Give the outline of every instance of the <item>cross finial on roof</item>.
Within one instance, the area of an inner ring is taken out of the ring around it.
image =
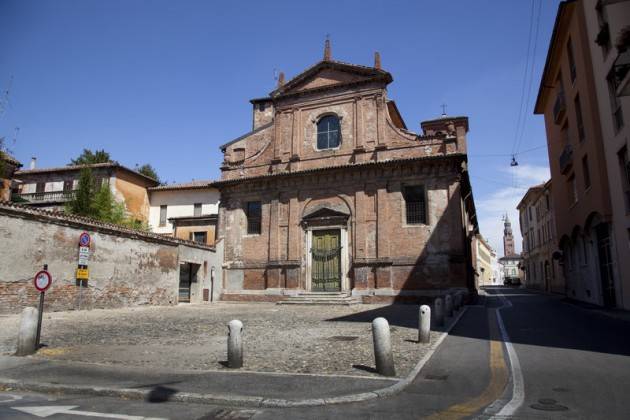
[[[331,59],[331,49],[330,38],[330,34],[326,34],[325,46],[324,51],[324,60],[326,61],[330,61]]]
[[[442,109],[442,117],[446,117],[447,116],[446,111],[447,105],[445,104],[443,104],[441,105]]]

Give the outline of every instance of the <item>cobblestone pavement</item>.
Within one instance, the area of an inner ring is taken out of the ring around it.
[[[211,305],[181,305],[174,307],[141,307],[118,309],[45,313],[41,341],[47,345],[37,356],[51,359],[171,369],[202,370],[220,370],[225,368],[221,362],[226,360],[227,324],[231,319],[240,319],[244,324],[244,370],[266,372],[344,374],[372,376],[374,363],[370,321],[381,315],[390,321],[396,369],[399,376],[405,376],[423,355],[427,347],[417,343],[417,305],[360,305],[349,307],[317,306],[286,306],[264,303],[219,303]],[[0,352],[7,354],[14,352],[20,315],[0,316]],[[432,340],[438,339],[440,333],[432,331]]]

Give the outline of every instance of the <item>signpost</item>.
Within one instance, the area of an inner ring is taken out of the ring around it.
[[[82,232],[79,237],[79,241],[78,264],[76,272],[76,277],[77,285],[80,287],[79,292],[79,304],[78,302],[79,309],[81,308],[82,294],[82,288],[87,286],[87,283],[89,279],[89,272],[88,265],[90,254],[91,236],[86,232]]]
[[[51,286],[52,282],[52,278],[51,274],[47,271],[48,267],[46,263],[42,270],[37,273],[36,274],[33,281],[35,287],[40,293],[39,305],[38,310],[38,319],[36,339],[36,349],[38,349],[40,344],[41,329],[43,317],[44,301],[45,291]]]

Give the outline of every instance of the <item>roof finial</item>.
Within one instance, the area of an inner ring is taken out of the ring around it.
[[[285,77],[284,72],[280,72],[278,76],[278,87],[280,87],[284,85],[285,81]]]
[[[443,118],[447,117],[446,110],[447,105],[443,103],[441,106],[442,108],[442,118]]]
[[[326,34],[325,46],[324,51],[324,61],[331,61],[331,54],[330,35],[328,34]]]
[[[374,68],[381,70],[381,59],[380,54],[377,50],[374,54]]]

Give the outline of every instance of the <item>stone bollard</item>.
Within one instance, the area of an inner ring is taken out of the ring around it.
[[[390,332],[388,321],[384,318],[380,317],[373,320],[372,325],[376,369],[379,374],[386,376],[396,376],[393,356],[392,352]]]
[[[450,317],[449,318],[453,316],[453,309],[452,298],[451,294],[447,294],[445,297],[445,305],[444,303],[445,313],[446,317]]]
[[[431,310],[428,305],[421,305],[419,312],[419,318],[418,341],[420,343],[430,343],[430,328]]]
[[[37,351],[37,345],[36,340],[37,336],[38,316],[38,309],[31,307],[25,307],[22,313],[18,336],[18,340],[16,356],[25,356],[33,354]]]
[[[442,298],[437,298],[435,299],[434,304],[434,308],[436,325],[439,326],[443,326],[444,324],[444,309],[443,302]]]
[[[239,320],[233,320],[228,323],[228,368],[241,368],[243,364],[243,344],[242,339],[243,323]]]

